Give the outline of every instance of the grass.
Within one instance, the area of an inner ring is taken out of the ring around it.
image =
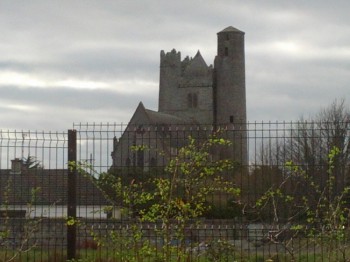
[[[126,250],[121,254],[114,253],[107,249],[91,250],[93,249],[82,249],[77,254],[77,259],[73,262],[124,262],[128,261],[143,262],[157,262],[163,261],[154,253],[149,255],[141,256],[137,258],[130,259],[133,254],[131,250]],[[20,254],[16,259],[12,260],[14,262],[33,262],[37,261],[44,262],[61,262],[66,261],[66,256],[65,251],[55,251],[41,250],[37,250],[33,249],[25,253]],[[190,261],[203,262],[218,261],[220,260],[211,260],[203,255],[199,256],[194,255],[191,259],[187,258],[182,259],[181,261]],[[12,252],[4,250],[0,250],[0,262],[4,262],[12,256]],[[232,255],[220,261],[257,261],[252,259],[236,260]],[[174,253],[172,261],[177,261]]]
[[[71,262],[132,262],[159,262],[163,261],[158,257],[156,252],[149,253],[148,255],[141,255],[138,257],[134,257],[134,250],[121,250],[119,253],[116,251],[102,247],[103,248],[93,249],[89,248],[85,249],[79,249],[77,252],[77,259]],[[291,256],[285,253],[273,254],[268,255],[267,253],[256,253],[254,249],[249,251],[232,250],[229,252],[214,252],[214,255],[209,253],[209,249],[206,253],[199,256],[193,254],[191,258],[182,258],[180,261],[183,262],[191,261],[196,262],[233,261],[242,262],[264,262],[270,257],[272,261],[285,262],[292,262]],[[57,250],[59,249],[44,249],[35,248],[27,252],[18,254],[18,255],[15,259],[10,261],[17,262],[33,262],[37,261],[44,262],[62,262],[66,261],[66,249]],[[295,257],[295,261],[305,262],[310,261],[325,261],[323,262],[348,261],[338,252],[334,252],[328,257],[328,253],[316,248],[315,250],[306,252],[307,251],[299,252]],[[13,255],[13,251],[2,249],[0,249],[0,262],[7,262]],[[176,248],[173,254],[173,259],[167,262],[178,261],[175,256],[176,254]],[[350,257],[350,250],[346,252],[345,256],[348,260]]]

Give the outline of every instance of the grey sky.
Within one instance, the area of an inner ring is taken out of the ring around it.
[[[349,104],[350,98],[348,87],[350,75],[350,1],[279,1],[237,1],[233,0],[215,1],[142,1],[21,1],[1,0],[0,7],[0,129],[68,130],[74,122],[128,122],[140,100],[148,108],[157,110],[159,66],[159,54],[162,49],[169,51],[173,48],[181,52],[182,56],[194,56],[199,48],[207,64],[213,64],[216,50],[216,33],[231,25],[245,32],[246,54],[246,78],[248,117],[249,121],[296,120],[302,115],[307,116],[330,104],[332,100],[344,97]]]

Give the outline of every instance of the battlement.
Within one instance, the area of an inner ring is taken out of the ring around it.
[[[244,49],[244,33],[233,27],[229,27],[218,33],[218,52],[213,65],[207,65],[199,50],[194,57],[185,56],[182,61],[180,51],[173,49],[169,52],[160,51],[159,90],[159,100],[158,113],[145,109],[141,104],[132,118],[131,123],[137,126],[146,123],[152,124],[185,123],[208,125],[213,125],[217,128],[222,127],[232,132],[224,138],[231,140],[233,146],[226,150],[217,150],[217,156],[235,160],[240,159],[244,165],[248,162],[247,144],[245,140],[247,136],[244,124],[246,120],[245,84]],[[143,143],[144,138],[140,137],[140,141],[130,140],[125,145],[125,150],[121,146],[115,147],[113,157],[113,165],[118,166],[122,163],[132,163],[141,167],[158,165],[158,163],[150,164],[155,161],[151,155],[139,157],[134,154],[128,154],[131,143]],[[151,141],[160,142],[163,149],[170,145],[169,152],[176,145],[171,145],[160,136]]]
[[[199,74],[203,75],[204,72],[211,72],[213,68],[213,66],[212,65],[208,66],[205,62],[200,53],[200,51],[198,51],[194,58],[187,56],[181,61],[181,53],[180,51],[176,51],[176,49],[172,49],[172,51],[168,52],[165,53],[164,50],[161,50],[160,55],[160,65],[161,67],[168,66],[172,66],[172,67],[176,66],[181,66],[181,76],[191,75],[194,76],[200,71],[201,73]]]
[[[183,75],[183,73],[187,67],[193,59],[192,56],[190,59],[189,56],[186,56],[182,62],[181,63],[181,70],[182,68],[181,72]]]
[[[172,51],[170,52],[165,53],[164,50],[161,50],[160,57],[160,66],[169,66],[180,65],[181,63],[181,53],[176,51],[176,49],[172,49]]]

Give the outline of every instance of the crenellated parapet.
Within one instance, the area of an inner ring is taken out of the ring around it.
[[[165,53],[164,50],[161,50],[160,55],[160,66],[180,66],[181,64],[181,53],[176,51],[175,49],[171,49],[173,50],[170,52]]]
[[[164,53],[166,52],[163,50],[161,50],[160,55],[160,65],[163,66],[176,66],[181,65],[181,75],[190,75],[188,74],[202,75],[206,74],[208,70],[212,70],[212,65],[208,66],[206,64],[200,53],[200,51],[197,52],[196,56],[192,58],[193,57],[186,56],[181,62],[181,53],[180,51],[176,51],[176,49],[172,49],[172,51]]]
[[[186,69],[188,65],[189,65],[193,58],[191,57],[190,59],[189,56],[186,56],[182,62],[181,63],[181,67],[182,71],[181,69],[182,75],[183,73]]]
[[[130,122],[136,126],[133,135],[126,135],[119,140],[114,139],[114,152],[112,156],[114,166],[120,166],[123,162],[127,166],[141,167],[154,166],[156,159],[152,152],[147,156],[128,151],[131,145],[143,145],[144,141],[157,141],[156,149],[160,148],[167,154],[172,154],[172,148],[176,150],[178,145],[171,145],[167,136],[153,134],[147,138],[143,130],[138,128],[144,124],[163,126],[169,124],[198,124],[208,126],[212,125],[216,128],[229,131],[225,133],[225,138],[232,142],[232,146],[226,150],[217,150],[214,154],[220,158],[227,158],[239,161],[244,165],[248,163],[248,137],[245,124],[246,118],[245,71],[244,32],[230,26],[217,33],[218,38],[217,53],[213,65],[208,66],[199,51],[194,57],[186,56],[182,61],[180,52],[173,48],[170,52],[160,51],[159,87],[159,103],[158,112],[152,112],[143,107],[141,102]]]

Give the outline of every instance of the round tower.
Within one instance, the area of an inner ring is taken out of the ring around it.
[[[214,112],[214,124],[221,126],[222,125],[237,124],[246,122],[246,105],[245,82],[245,64],[244,41],[244,32],[243,32],[231,26],[218,33],[218,48],[214,63],[215,74],[214,79],[215,83],[214,87],[215,91]]]
[[[221,127],[232,131],[228,137],[233,142],[235,149],[233,153],[241,162],[246,163],[247,159],[246,122],[246,102],[245,79],[245,63],[244,40],[244,32],[243,32],[231,26],[217,33],[218,39],[218,48],[214,63],[214,72],[213,83],[214,89],[213,95],[214,105],[213,111],[214,119],[214,126]]]

